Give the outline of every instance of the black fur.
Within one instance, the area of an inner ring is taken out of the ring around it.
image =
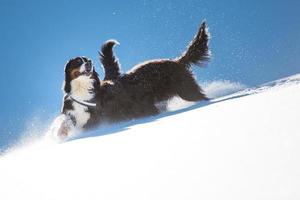
[[[168,99],[177,95],[183,99],[189,101],[198,101],[207,99],[202,90],[194,78],[191,68],[191,64],[199,64],[209,60],[209,51],[208,46],[209,34],[206,28],[206,24],[202,23],[201,27],[193,40],[189,45],[185,53],[177,59],[166,59],[150,61],[146,62],[134,67],[134,70],[125,74],[120,74],[120,68],[117,60],[113,53],[112,49],[116,42],[108,42],[103,46],[100,54],[100,58],[105,70],[106,76],[105,81],[100,81],[95,70],[93,75],[96,86],[94,90],[97,106],[94,108],[88,108],[91,115],[90,119],[84,127],[87,128],[106,122],[113,122],[159,114],[159,110],[156,108],[155,104]]]
[[[208,46],[209,38],[210,36],[206,29],[207,29],[206,24],[207,23],[203,22],[198,32],[188,46],[187,50],[186,50],[178,60],[179,63],[185,65],[189,65],[194,64],[200,66],[210,59],[210,52]]]
[[[104,80],[113,80],[117,79],[120,75],[120,66],[118,60],[114,55],[113,52],[113,48],[118,42],[114,40],[108,40],[101,48],[101,52],[99,52],[99,57],[101,62],[103,66],[105,71],[105,75]]]

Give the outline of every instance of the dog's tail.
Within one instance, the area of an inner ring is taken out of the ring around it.
[[[103,44],[101,48],[101,52],[97,52],[99,53],[100,62],[102,63],[104,69],[105,75],[104,80],[112,80],[117,79],[120,75],[120,65],[118,60],[115,56],[113,52],[113,47],[117,44],[119,44],[118,41],[114,40],[108,40]]]
[[[186,51],[177,59],[177,62],[186,66],[190,66],[193,64],[200,66],[201,66],[210,59],[210,52],[208,46],[210,36],[205,20],[201,25],[198,32],[195,36],[194,38],[189,44]]]

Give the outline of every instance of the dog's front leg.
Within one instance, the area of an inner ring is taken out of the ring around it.
[[[57,131],[57,136],[61,138],[66,138],[68,135],[70,131],[70,128],[67,121],[69,120],[65,120],[63,121],[62,121],[60,126],[58,130]]]
[[[74,124],[70,115],[65,114],[61,114],[54,120],[51,126],[50,131],[51,135],[56,138],[63,139],[67,138],[75,129],[75,128]]]
[[[57,135],[61,138],[65,138],[70,135],[75,128],[74,123],[72,119],[72,116],[64,114],[62,115],[64,115],[64,119],[62,121],[59,129],[58,130]]]
[[[113,47],[117,44],[119,44],[118,41],[114,40],[108,40],[102,45],[101,52],[99,52],[99,54],[100,62],[101,62],[104,69],[105,75],[104,80],[115,80],[120,77],[120,65],[118,60],[114,54],[113,51]]]

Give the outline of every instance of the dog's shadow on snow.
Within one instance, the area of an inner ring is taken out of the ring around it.
[[[147,123],[159,120],[160,119],[170,116],[175,115],[203,107],[217,103],[233,99],[238,98],[249,95],[249,93],[232,96],[227,98],[223,98],[219,100],[211,99],[213,100],[203,101],[199,102],[189,107],[182,109],[174,111],[170,111],[164,112],[158,115],[144,118],[126,121],[118,123],[111,124],[107,124],[89,131],[84,132],[80,133],[80,134],[68,139],[67,142],[79,139],[94,137],[102,136],[112,134],[119,133],[125,131],[129,129],[133,126]]]

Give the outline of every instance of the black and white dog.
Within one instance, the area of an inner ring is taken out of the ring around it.
[[[104,80],[100,80],[90,59],[83,57],[79,57],[69,60],[65,66],[65,79],[63,89],[65,94],[61,113],[64,119],[58,135],[66,137],[73,128],[80,129],[87,129],[99,125],[104,122],[115,122],[159,114],[159,110],[156,106],[157,103],[168,100],[176,95],[187,101],[198,101],[207,99],[195,79],[191,70],[191,64],[200,65],[209,60],[210,54],[208,47],[209,35],[204,21],[197,34],[188,46],[187,50],[179,57],[174,59],[167,59],[148,61],[133,67],[131,71],[121,75],[119,64],[113,53],[113,48],[117,41],[111,40],[105,43],[102,47],[100,58],[105,71],[105,76]]]

